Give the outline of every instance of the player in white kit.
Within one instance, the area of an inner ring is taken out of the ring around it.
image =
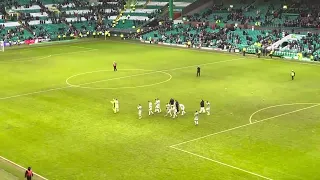
[[[142,117],[142,106],[140,104],[137,106],[139,119],[143,118]]]
[[[155,98],[155,113],[161,113],[160,99],[159,101],[158,97],[156,100]]]
[[[208,101],[206,101],[206,109],[207,115],[210,115],[210,102]]]
[[[154,114],[152,110],[152,102],[150,101],[148,101],[149,111],[149,116]]]
[[[116,113],[119,112],[119,102],[116,98],[115,100],[115,111]]]
[[[198,125],[199,115],[198,111],[197,110],[194,114],[194,120],[196,127]]]
[[[177,116],[177,109],[175,105],[174,106],[170,108],[173,108],[171,110],[173,114],[173,116],[171,117],[176,118]]]
[[[185,106],[183,104],[179,104],[181,113],[181,115],[184,115],[186,113],[185,110]]]
[[[171,108],[171,106],[168,102],[166,105],[166,113],[165,118],[169,113],[171,118],[172,117]]]

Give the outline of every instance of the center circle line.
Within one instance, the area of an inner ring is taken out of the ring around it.
[[[69,82],[70,80],[71,79],[78,76],[100,72],[105,72],[112,71],[114,70],[101,70],[86,72],[73,75],[66,79],[66,84],[67,84],[72,87],[76,87],[86,89],[108,89],[112,90],[117,89],[131,89],[145,87],[154,86],[160,84],[165,83],[171,80],[172,79],[172,75],[166,72],[157,70],[153,70],[137,69],[123,69],[120,71],[132,71],[136,70],[147,71],[151,71],[146,73],[137,74],[126,76],[118,77],[109,79],[101,80],[90,82],[79,84],[73,84]],[[145,85],[135,86],[118,87],[114,88],[102,88],[96,87],[98,88],[83,86],[84,85],[92,84],[96,83],[109,81],[133,77],[145,75],[149,74],[153,74],[154,73],[160,73],[168,75],[169,77],[167,80],[155,83]]]

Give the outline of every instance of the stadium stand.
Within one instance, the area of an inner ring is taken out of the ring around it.
[[[76,37],[96,34],[101,36],[105,32],[128,29],[132,32],[139,31],[136,37],[156,43],[184,44],[189,42],[195,47],[216,48],[229,51],[242,50],[246,48],[247,53],[255,54],[259,48],[268,52],[272,50],[275,56],[291,58],[301,54],[305,57],[312,57],[317,60],[320,54],[320,42],[318,32],[320,28],[320,3],[310,3],[310,1],[290,0],[280,3],[275,0],[238,0],[218,1],[198,11],[180,18],[176,21],[168,21],[168,1],[164,0],[147,1],[103,0],[95,1],[83,0],[15,0],[5,0],[0,2],[0,36],[3,40],[12,41],[21,41],[40,37],[53,40],[58,39],[69,39],[60,37]],[[183,9],[195,2],[195,0],[178,0],[173,3],[174,12],[183,12]]]

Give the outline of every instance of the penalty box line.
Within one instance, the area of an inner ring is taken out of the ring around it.
[[[211,161],[221,165],[225,166],[250,174],[257,176],[262,178],[271,180],[271,178],[266,177],[250,171],[237,167],[218,161],[198,154],[187,151],[176,147],[187,143],[188,143],[196,141],[202,139],[212,136],[220,134],[231,131],[245,127],[263,122],[269,120],[283,116],[291,114],[305,110],[310,109],[315,107],[320,106],[320,104],[317,104],[310,106],[292,111],[284,113],[277,115],[271,117],[265,118],[261,120],[238,126],[221,131],[203,136],[198,138],[193,139],[186,141],[173,145],[169,146],[169,147],[179,151],[184,152],[197,157]]]
[[[19,168],[23,170],[27,170],[28,169],[16,163],[14,163],[14,162],[7,159],[1,156],[0,155],[0,159],[1,159]],[[36,176],[41,179],[45,180],[49,180],[48,179],[34,172],[33,171],[34,176]]]

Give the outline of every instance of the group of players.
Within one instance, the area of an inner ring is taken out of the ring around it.
[[[165,117],[169,116],[168,115],[174,119],[178,117],[178,114],[181,114],[182,117],[185,113],[186,115],[185,107],[184,105],[179,103],[178,101],[171,98],[167,104],[166,105],[166,112]],[[210,115],[210,102],[208,101],[204,102],[204,100],[201,100],[200,105],[200,111],[195,111],[194,116],[194,121],[195,125],[198,125],[199,118],[199,114],[206,113],[208,114],[206,115]],[[155,107],[154,112],[153,111],[153,103],[150,101],[148,101],[148,115],[154,115],[154,113],[162,113],[161,108],[160,100],[157,98],[154,103]],[[138,111],[138,115],[139,119],[142,119],[142,106],[140,103],[137,107]],[[205,106],[206,103],[206,108]]]
[[[185,113],[186,115],[185,107],[184,105],[179,103],[178,101],[171,98],[169,102],[166,105],[166,112],[165,117],[169,116],[168,115],[174,119],[178,117],[178,114],[182,113],[181,114],[182,117]],[[195,110],[194,117],[194,121],[195,125],[198,125],[199,118],[199,114],[201,114],[205,113],[210,116],[210,102],[208,101],[204,102],[204,100],[201,100],[200,104],[200,108],[199,112]],[[160,101],[157,97],[154,104],[155,108],[153,112],[153,103],[150,101],[148,101],[148,115],[154,115],[154,113],[162,113]],[[116,98],[109,102],[111,102],[113,106],[112,108],[115,114],[119,112],[119,102]],[[142,106],[140,103],[137,107],[138,111],[138,115],[139,119],[142,119]],[[206,108],[205,106],[206,103]]]
[[[178,114],[180,114],[180,112],[182,117],[185,113],[186,115],[185,107],[184,105],[179,103],[178,101],[171,98],[167,104],[166,105],[166,111],[165,118],[169,115],[174,119],[178,117]],[[206,109],[204,100],[201,100],[200,105],[200,111],[195,111],[194,116],[194,121],[195,125],[198,125],[199,118],[199,114],[206,113],[208,114],[206,115],[210,115],[210,105],[209,101],[206,101]],[[153,103],[150,101],[148,101],[148,112],[149,116],[154,114],[155,113],[162,113],[161,108],[160,101],[157,97],[154,104],[155,108],[153,113]],[[114,113],[118,113],[119,111],[119,101],[116,99],[112,99],[114,100],[110,101],[113,105],[113,109]],[[138,115],[139,119],[142,119],[142,106],[140,103],[137,107],[138,111]],[[117,70],[117,64],[114,60],[113,64],[113,68],[116,73]],[[201,76],[200,75],[200,68],[198,65],[197,70],[197,77]]]

